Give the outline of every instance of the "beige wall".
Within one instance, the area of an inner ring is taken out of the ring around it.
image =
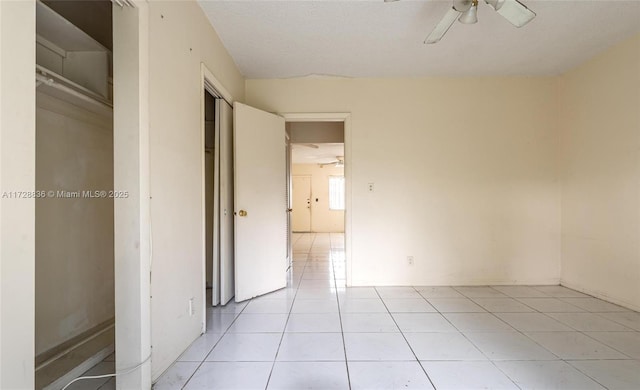
[[[201,100],[203,96],[200,68],[202,61],[237,101],[244,99],[244,80],[200,8],[194,1],[149,2],[149,97],[151,214],[153,245],[151,292],[152,297],[151,312],[153,356],[152,365],[152,377],[157,378],[189,345],[202,332],[204,301],[204,275],[203,142],[201,126]],[[192,297],[197,310],[194,316],[189,316],[188,303]]]
[[[246,103],[268,111],[287,113],[304,112],[350,112],[352,125],[350,144],[352,167],[352,284],[357,285],[485,284],[501,283],[536,284],[558,283],[560,274],[560,196],[557,167],[558,154],[556,78],[465,78],[313,80],[305,79],[275,80],[246,80]],[[406,260],[407,254],[416,257],[412,267]],[[368,192],[368,183],[374,183],[374,192]]]
[[[640,34],[615,46],[560,78],[560,111],[562,186],[562,283],[567,285],[636,309],[640,309],[640,168],[639,162],[640,138]]]
[[[286,127],[291,137],[290,142],[293,143],[344,143],[344,122],[287,122]]]
[[[329,210],[329,176],[344,176],[344,167],[327,166],[321,167],[317,164],[292,164],[292,176],[311,176],[311,232],[344,232],[344,211],[334,210]]]
[[[35,3],[30,1],[0,1],[0,193],[7,191],[35,191],[35,84],[34,75],[35,53]],[[0,389],[34,389],[34,317],[35,201],[31,199],[1,197],[0,203]]]
[[[36,356],[114,317],[114,282],[113,199],[59,198],[45,198],[36,200]],[[36,120],[37,125],[36,150],[36,189],[47,191],[113,190],[113,137],[111,116],[98,115],[56,98],[38,92]]]

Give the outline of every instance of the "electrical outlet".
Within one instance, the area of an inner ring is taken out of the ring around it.
[[[368,190],[369,192],[373,192],[374,190],[374,183],[368,183]]]
[[[412,256],[407,256],[407,262],[409,266],[410,264],[410,266],[414,265],[414,257]]]
[[[190,298],[188,302],[189,310],[189,316],[194,316],[195,312],[194,305],[194,298]]]

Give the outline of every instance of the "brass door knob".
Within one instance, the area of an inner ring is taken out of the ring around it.
[[[247,211],[243,210],[240,210],[238,214],[239,214],[239,216],[243,217],[247,216]]]

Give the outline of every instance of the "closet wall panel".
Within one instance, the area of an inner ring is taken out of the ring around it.
[[[36,200],[36,356],[114,318],[114,306],[113,198],[89,198],[82,196],[82,191],[109,191],[113,189],[113,150],[112,115],[99,115],[59,99],[38,92],[37,98],[36,133],[36,189],[49,192],[48,197]]]

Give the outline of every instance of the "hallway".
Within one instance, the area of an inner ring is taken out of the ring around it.
[[[640,314],[566,288],[557,286],[431,287],[383,287],[343,288],[346,279],[343,234],[294,234],[294,261],[288,288],[246,302],[208,309],[207,333],[198,339],[160,379],[154,389],[364,389],[471,389],[475,388],[524,389],[640,389]]]

